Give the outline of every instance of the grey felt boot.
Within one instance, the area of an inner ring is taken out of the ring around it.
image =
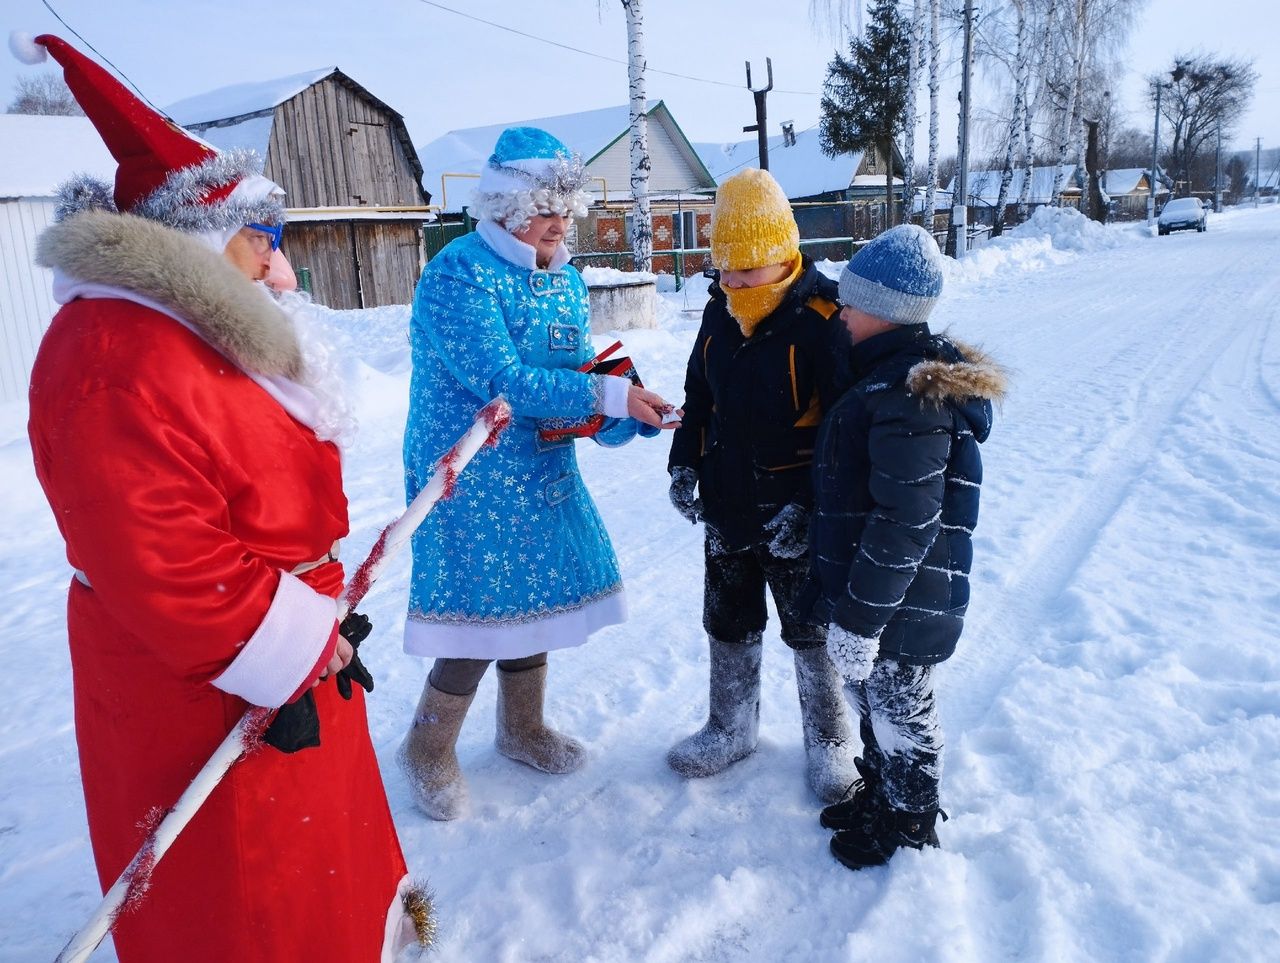
[[[467,786],[458,764],[455,749],[460,730],[475,693],[456,695],[434,688],[429,681],[425,684],[413,722],[397,754],[397,760],[408,779],[415,802],[424,813],[436,820],[451,820],[463,814],[468,802]]]
[[[728,643],[710,638],[709,718],[699,731],[677,743],[667,754],[669,766],[682,776],[693,778],[717,774],[754,751],[758,741],[762,648],[759,634],[754,634],[744,643]]]
[[[823,803],[834,803],[842,800],[859,775],[855,765],[856,743],[842,691],[842,682],[827,653],[825,646],[794,651],[796,679],[802,718],[809,785]]]
[[[545,663],[537,667],[510,673],[498,668],[500,691],[497,708],[496,748],[504,755],[547,773],[564,774],[578,769],[585,761],[586,751],[580,742],[549,727],[544,723],[543,714],[547,668]]]

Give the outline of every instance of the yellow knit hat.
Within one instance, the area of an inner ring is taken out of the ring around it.
[[[791,207],[781,187],[768,172],[748,167],[719,186],[712,214],[710,246],[713,264],[720,270],[747,270],[778,264],[789,264],[799,256],[799,233]]]

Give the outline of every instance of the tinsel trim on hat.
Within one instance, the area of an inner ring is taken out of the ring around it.
[[[473,204],[477,218],[494,220],[512,233],[522,230],[534,216],[551,215],[585,217],[592,198],[581,188],[590,180],[580,157],[576,154],[570,158],[552,161],[543,169],[533,172],[514,165],[498,163],[491,159],[488,167],[499,175],[528,185],[527,189],[476,193]]]
[[[118,213],[114,199],[112,185],[86,174],[76,174],[57,188],[58,201],[54,215],[55,222],[60,222],[78,213],[85,211],[105,211],[111,213]]]
[[[207,204],[203,199],[209,191],[235,184],[247,177],[261,173],[263,163],[253,150],[234,149],[216,154],[203,163],[171,172],[162,186],[142,200],[129,213],[164,224],[185,233],[220,231],[254,222],[274,225],[284,223],[284,204],[278,195],[251,200],[229,199]],[[86,175],[77,175],[59,188],[55,220],[61,220],[86,210],[104,210],[117,213],[112,186]]]

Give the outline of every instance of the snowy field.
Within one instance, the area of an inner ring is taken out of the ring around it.
[[[416,702],[426,666],[400,652],[407,558],[366,601],[377,630],[362,652],[378,680],[369,713],[390,799],[411,868],[434,886],[442,923],[439,963],[563,961],[1186,961],[1275,959],[1280,938],[1280,210],[1267,208],[1211,216],[1208,233],[1151,238],[1140,229],[1039,220],[952,266],[936,325],[984,346],[1013,371],[1012,389],[988,445],[971,614],[958,654],[939,671],[940,707],[947,735],[940,851],[901,852],[888,867],[854,874],[832,860],[806,783],[792,662],[775,629],[767,637],[760,751],[719,777],[686,783],[665,767],[665,749],[704,720],[708,663],[700,623],[700,535],[667,504],[666,437],[611,451],[580,445],[580,460],[622,560],[632,619],[551,660],[548,718],[590,745],[589,765],[569,777],[546,776],[497,755],[492,743],[496,682],[485,679],[458,746],[474,802],[470,817],[443,825],[418,816],[392,757]],[[2,963],[50,960],[98,901],[77,775],[63,606],[68,573],[55,527],[32,474],[22,404],[0,407],[0,474],[7,534],[0,543],[5,689],[0,715],[0,953]],[[338,316],[356,383],[362,432],[348,459],[353,532],[343,554],[357,560],[401,507],[400,444],[408,377],[403,310]],[[676,401],[706,286],[664,294],[662,328],[623,336],[647,384]]]

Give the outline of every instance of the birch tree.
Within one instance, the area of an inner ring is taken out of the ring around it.
[[[918,119],[917,92],[921,73],[924,65],[924,0],[912,0],[910,19],[906,114],[903,151],[904,163],[904,220],[909,222],[914,205],[915,189],[915,136]],[[932,225],[926,224],[926,228],[932,230]]]
[[[630,184],[633,200],[632,244],[634,267],[636,271],[649,272],[652,268],[653,237],[649,193],[649,176],[651,165],[647,141],[647,109],[642,0],[620,0],[626,15],[628,42],[628,68],[630,119]]]
[[[1027,0],[1011,0],[1016,19],[1014,62],[1014,97],[1006,139],[1005,153],[996,205],[992,236],[1000,236],[1004,231],[1006,206],[1013,177],[1015,155],[1024,132],[1029,127],[1026,106],[1030,67],[1030,53],[1028,41]],[[1029,142],[1025,152],[1030,155]]]
[[[928,0],[930,17],[928,65],[929,113],[929,140],[927,174],[928,183],[925,196],[924,227],[933,233],[936,210],[936,191],[939,179],[939,102],[941,34],[940,27],[940,0]]]
[[[1072,0],[1064,7],[1065,17],[1064,32],[1068,57],[1068,69],[1066,83],[1066,100],[1062,113],[1062,127],[1058,141],[1058,152],[1052,191],[1052,202],[1055,207],[1060,204],[1065,178],[1065,167],[1068,154],[1072,146],[1078,142],[1077,131],[1081,124],[1082,88],[1085,64],[1085,45],[1089,15],[1092,10],[1091,0]]]

